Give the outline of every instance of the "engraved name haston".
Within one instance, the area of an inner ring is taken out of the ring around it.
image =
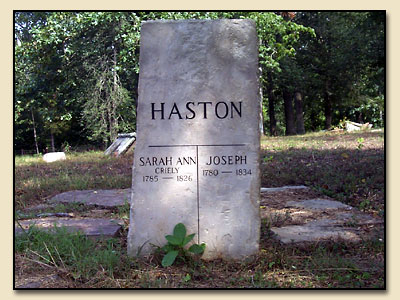
[[[222,101],[215,103],[207,101],[201,102],[192,102],[190,101],[182,104],[172,103],[172,104],[163,102],[159,103],[151,103],[151,116],[153,120],[158,119],[164,120],[165,119],[193,119],[199,117],[205,119],[211,116],[215,116],[219,119],[234,118],[236,117],[241,118],[242,116],[242,102],[226,102]]]

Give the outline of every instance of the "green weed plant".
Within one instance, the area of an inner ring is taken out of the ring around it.
[[[163,267],[171,266],[178,257],[185,261],[186,258],[190,257],[191,254],[199,255],[203,253],[206,246],[203,242],[201,245],[197,244],[192,244],[187,250],[185,246],[194,238],[195,234],[186,235],[186,226],[182,223],[178,223],[174,228],[172,235],[166,235],[165,237],[168,243],[160,249],[166,253],[161,262]]]

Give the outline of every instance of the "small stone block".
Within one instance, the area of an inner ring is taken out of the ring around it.
[[[291,201],[287,202],[286,207],[293,207],[305,209],[319,210],[334,209],[346,209],[350,210],[353,208],[350,206],[337,201],[325,199],[310,199],[312,200],[295,201]]]
[[[275,227],[271,228],[272,232],[277,235],[277,239],[284,244],[300,243],[311,242],[316,242],[332,240],[337,240],[339,239],[352,242],[359,242],[360,238],[357,234],[348,228],[341,227],[335,226],[311,226],[308,224],[304,225],[296,225],[281,227],[279,228]]]
[[[49,218],[44,219],[40,219],[20,221],[21,226],[26,230],[33,225],[40,229],[46,230],[50,230],[54,228],[54,226],[61,227],[65,227],[68,231],[73,232],[80,231],[85,235],[89,237],[98,238],[109,238],[117,236],[118,233],[121,228],[120,221],[116,220],[104,219],[71,219]],[[15,233],[20,235],[24,231],[17,225],[15,225]]]
[[[277,187],[265,188],[265,187],[260,189],[261,194],[262,193],[277,192],[281,192],[291,190],[303,189],[307,189],[309,188],[303,185],[298,185],[300,186],[289,186]]]
[[[50,202],[67,203],[81,203],[87,205],[94,205],[104,207],[110,207],[123,206],[126,202],[130,202],[131,194],[131,189],[116,189],[114,190],[77,190],[65,192],[57,195],[50,199]]]

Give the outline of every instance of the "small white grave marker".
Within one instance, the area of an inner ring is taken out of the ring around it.
[[[50,162],[58,161],[61,160],[65,160],[66,158],[66,156],[64,152],[51,152],[43,155],[43,160],[49,163]]]

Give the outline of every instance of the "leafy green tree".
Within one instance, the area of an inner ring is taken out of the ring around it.
[[[138,74],[138,57],[136,49],[139,44],[139,33],[140,19],[135,14],[112,12],[108,13],[84,13],[76,15],[79,26],[77,33],[78,38],[75,40],[74,47],[81,58],[81,72],[86,80],[82,86],[82,92],[80,98],[83,107],[82,124],[88,131],[90,139],[106,144],[116,138],[118,131],[135,131],[135,103]]]
[[[39,134],[47,133],[50,137],[50,142],[54,150],[54,137],[77,138],[84,136],[84,142],[88,138],[106,143],[115,138],[118,131],[134,131],[135,115],[134,98],[136,94],[138,64],[136,47],[139,43],[139,29],[140,19],[133,13],[56,12],[40,14],[40,18],[34,13],[16,13],[16,38],[18,42],[16,48],[16,119],[19,128],[24,126],[24,119],[19,116],[27,115],[31,103],[35,103],[34,112],[37,116],[37,123],[40,128]]]
[[[324,112],[326,129],[331,128],[335,115],[342,119],[346,114],[347,107],[358,106],[371,97],[381,95],[384,88],[383,75],[384,71],[384,12],[305,12],[297,15],[296,22],[314,28],[316,35],[316,39],[311,40],[306,37],[302,39],[296,59],[298,64],[305,70],[313,72],[313,76],[307,76],[311,79],[304,84],[312,94],[315,103],[319,103],[316,99],[322,99],[323,107],[312,110],[317,111],[322,108]],[[375,87],[374,93],[369,92],[366,86]]]
[[[65,89],[66,77],[67,73],[63,72],[65,68],[65,60],[63,54],[64,50],[62,40],[62,36],[57,36],[52,32],[59,27],[49,21],[49,13],[22,13],[16,13],[16,27],[15,32],[16,39],[15,58],[16,88],[15,111],[18,112],[19,116],[29,114],[32,116],[32,124],[36,124],[34,128],[36,148],[38,150],[37,140],[44,142],[44,138],[40,139],[36,139],[36,125],[40,134],[45,133],[49,138],[53,151],[55,150],[54,143],[54,135],[59,133],[68,131],[70,126],[71,116],[68,105],[69,100]],[[15,120],[17,127],[23,124],[22,120]],[[36,123],[33,115],[37,116]]]
[[[275,113],[277,110],[278,99],[283,99],[286,130],[286,134],[296,134],[295,121],[295,116],[293,108],[293,102],[294,88],[289,78],[292,75],[293,69],[284,64],[289,58],[293,58],[296,54],[295,46],[297,45],[301,34],[306,34],[311,37],[314,35],[313,29],[294,22],[293,20],[295,13],[250,13],[249,17],[256,20],[260,44],[259,52],[260,58],[260,63],[262,68],[261,83],[263,90],[265,90],[268,101],[268,111],[270,135],[277,135],[277,118]]]
[[[31,55],[31,50],[34,44],[34,35],[32,31],[34,27],[45,23],[46,13],[15,13],[15,29],[14,33],[15,43],[15,88],[14,111],[15,139],[15,145],[22,149],[30,149],[34,143],[37,153],[39,153],[38,139],[37,134],[37,122],[35,122],[35,115],[37,115],[37,100],[35,99],[37,95],[37,90],[35,81],[36,77],[34,59]]]

